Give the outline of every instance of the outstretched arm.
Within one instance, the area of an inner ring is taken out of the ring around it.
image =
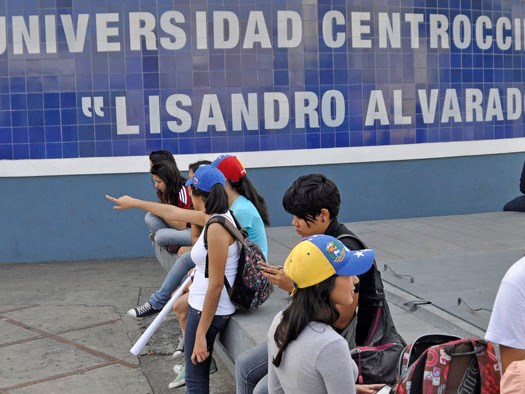
[[[162,218],[167,221],[176,221],[187,222],[201,226],[202,226],[206,223],[208,216],[204,212],[181,208],[171,205],[137,199],[126,195],[118,198],[106,195],[106,199],[114,203],[116,205],[112,209],[119,210],[134,208],[142,209]]]

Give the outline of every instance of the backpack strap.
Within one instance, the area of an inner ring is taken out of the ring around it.
[[[481,351],[477,351],[476,355],[480,371],[483,371],[483,375],[481,379],[481,393],[497,393],[500,387],[501,374],[499,369],[498,360],[492,343],[479,339],[474,339],[472,343],[475,349],[481,349]]]
[[[218,223],[222,226],[233,236],[235,240],[239,241],[243,246],[245,242],[245,237],[239,229],[240,225],[235,217],[231,211],[229,211],[235,222],[235,227],[225,216],[221,215],[216,215],[211,217],[206,224],[203,237],[204,245],[206,250],[208,249],[207,236],[208,229],[209,225],[214,223]],[[206,256],[205,274],[205,278],[209,277],[208,269],[209,265],[208,254]],[[224,283],[228,291],[231,287],[225,275],[224,277]]]
[[[206,228],[205,229],[203,238],[205,247],[207,250],[207,237],[208,227],[210,224],[217,223],[221,224],[232,236],[242,244],[244,244],[246,238],[241,231],[240,225],[235,217],[231,211],[230,212],[235,222],[235,226],[224,216],[220,215],[216,215],[211,217],[206,224]]]
[[[374,276],[374,283],[376,291],[376,295],[380,296],[380,300],[385,298],[383,285],[377,265],[376,261],[374,260],[373,268]],[[360,238],[353,234],[345,233],[346,234],[341,234],[336,238],[339,240],[346,238],[352,239],[361,245],[361,248],[365,249],[369,249],[368,247]]]

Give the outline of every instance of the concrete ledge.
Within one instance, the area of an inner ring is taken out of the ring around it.
[[[219,341],[223,349],[224,354],[227,358],[221,358],[226,365],[230,364],[231,372],[234,376],[234,369],[233,364],[238,355],[257,344],[266,340],[269,327],[275,316],[278,312],[286,308],[288,304],[289,298],[288,294],[279,288],[276,288],[271,296],[260,308],[253,312],[238,312],[233,315],[227,329],[221,336]]]

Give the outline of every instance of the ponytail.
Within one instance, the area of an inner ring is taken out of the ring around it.
[[[252,183],[247,176],[242,176],[238,182],[229,181],[231,185],[238,193],[246,198],[251,201],[259,213],[263,222],[266,226],[270,226],[270,221],[265,201],[263,197],[258,193],[255,187]]]

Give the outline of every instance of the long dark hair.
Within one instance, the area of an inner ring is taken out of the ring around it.
[[[274,339],[279,349],[278,354],[273,358],[273,363],[277,368],[280,365],[284,351],[291,342],[296,339],[306,326],[312,321],[321,322],[333,326],[339,317],[339,313],[334,302],[332,301],[331,296],[332,291],[335,285],[336,275],[333,276],[316,285],[297,290],[293,298],[291,303],[283,313],[282,319],[277,328],[274,335]]]
[[[228,201],[228,197],[224,188],[221,184],[216,184],[212,186],[210,192],[206,192],[201,190],[197,188],[192,184],[190,187],[194,196],[200,196],[204,199],[205,205],[205,213],[209,215],[216,214],[216,213],[223,214],[228,212],[229,206]]]
[[[168,161],[163,161],[152,166],[150,170],[150,173],[159,177],[166,185],[166,190],[164,194],[159,190],[157,190],[157,195],[161,203],[174,205],[178,202],[180,190],[183,186],[184,179],[181,175],[175,163]]]
[[[238,182],[228,181],[234,190],[252,202],[259,213],[265,225],[270,226],[270,221],[265,201],[263,197],[258,193],[255,187],[252,183],[247,176],[242,176]]]
[[[158,151],[153,151],[149,154],[149,158],[151,162],[152,165],[158,164],[162,162],[163,161],[168,161],[172,162],[176,165],[176,162],[172,153],[168,151],[164,150],[156,150]]]

